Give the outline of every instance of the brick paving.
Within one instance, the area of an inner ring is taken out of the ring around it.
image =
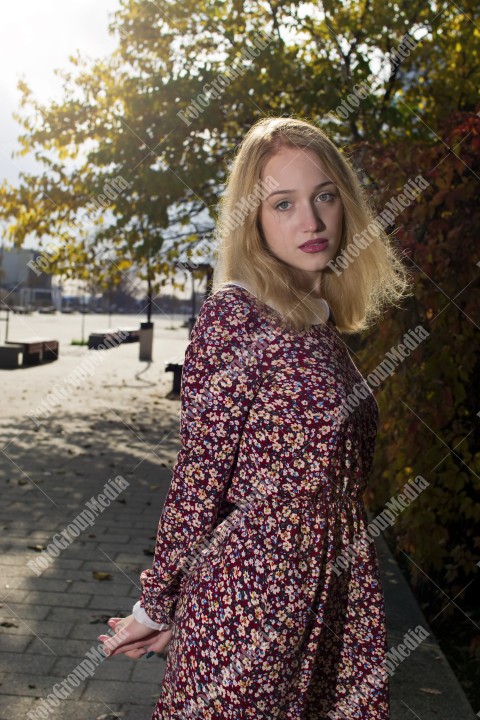
[[[171,476],[171,469],[178,450],[178,423],[179,401],[166,399],[172,377],[163,373],[163,363],[187,343],[187,330],[159,332],[155,346],[155,362],[150,365],[138,362],[138,344],[113,349],[79,388],[70,388],[67,399],[37,425],[29,416],[44,398],[89,356],[86,348],[64,347],[59,360],[51,365],[15,371],[0,371],[4,399],[0,433],[2,438],[0,460],[1,526],[0,583],[0,720],[23,718],[85,659],[89,649],[100,646],[96,636],[108,630],[105,621],[111,616],[128,614],[139,595],[139,573],[151,564],[156,528]],[[158,696],[165,662],[157,657],[136,661],[123,657],[102,662],[48,717],[89,720],[117,716],[134,720],[148,720]],[[121,475],[130,485],[95,518],[94,525],[81,532],[38,577],[26,563],[39,557],[39,548],[45,546],[83,510],[91,497],[100,494],[107,481]],[[95,579],[94,573],[108,573],[108,579]]]

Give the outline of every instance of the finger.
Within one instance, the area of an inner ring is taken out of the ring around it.
[[[171,642],[171,637],[161,637],[148,644],[145,644],[145,647],[149,650],[147,651],[152,651],[156,653],[160,653],[164,651]]]
[[[113,634],[109,633],[103,633],[103,634],[96,637],[100,640],[104,638],[112,640],[115,642],[119,642],[119,635],[122,628],[117,626],[116,630]]]
[[[115,631],[117,629],[121,626],[121,619],[115,620],[111,619],[113,620],[109,620],[107,624],[108,624],[109,628]]]
[[[110,627],[113,629],[117,630],[122,628],[123,627],[128,626],[128,622],[123,618],[118,618],[120,619],[115,619],[111,622]]]
[[[146,655],[146,651],[145,648],[139,648],[135,650],[128,651],[125,655],[133,659],[139,659]]]
[[[144,638],[134,641],[126,642],[119,644],[114,645],[106,643],[104,645],[104,652],[108,657],[112,657],[122,653],[126,653],[139,648],[143,648],[147,647],[149,642],[149,638]]]
[[[122,654],[126,655],[130,657],[137,657],[141,656],[146,653],[145,648],[137,646],[124,646],[124,647],[116,649],[107,655],[109,658],[118,656],[118,655]]]
[[[140,636],[135,628],[132,629],[128,626],[123,629],[121,633],[119,632],[112,636],[99,635],[99,639],[104,643],[104,651],[107,655],[111,655],[113,650],[133,643],[137,643],[136,647],[143,642],[143,644],[154,638],[159,632],[145,627],[142,630]]]

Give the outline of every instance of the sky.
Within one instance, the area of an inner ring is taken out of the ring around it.
[[[3,0],[0,11],[0,182],[5,180],[16,185],[21,170],[30,172],[39,167],[33,157],[12,158],[12,151],[20,149],[17,139],[23,129],[12,117],[12,113],[19,110],[20,93],[17,88],[18,79],[24,79],[40,102],[44,102],[51,98],[61,97],[62,80],[53,73],[55,69],[69,69],[69,57],[79,51],[83,57],[100,58],[111,53],[117,44],[117,39],[108,33],[108,26],[113,19],[113,13],[119,9],[121,0],[18,0],[11,2]],[[26,240],[25,247],[36,246],[35,240]]]
[[[11,159],[12,151],[19,148],[17,140],[22,128],[12,117],[12,113],[19,109],[20,94],[16,84],[21,77],[25,80],[38,100],[44,101],[61,95],[61,79],[54,75],[55,68],[65,69],[69,67],[69,56],[79,51],[82,55],[94,58],[108,55],[116,46],[116,38],[108,33],[108,26],[120,4],[119,0],[18,0],[13,2],[3,1],[0,14],[0,184],[5,179],[15,185],[20,170],[32,171],[35,167],[35,159],[30,157]]]

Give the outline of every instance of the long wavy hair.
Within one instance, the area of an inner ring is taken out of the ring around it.
[[[354,246],[356,256],[338,273],[328,266],[321,273],[321,294],[332,310],[338,331],[345,333],[354,333],[367,329],[389,304],[393,304],[410,294],[410,276],[390,238],[378,223],[374,223],[375,216],[351,162],[337,148],[322,130],[302,119],[270,117],[256,122],[247,133],[236,154],[228,175],[225,191],[220,201],[215,233],[216,255],[211,292],[216,293],[226,282],[233,281],[246,284],[258,299],[275,310],[283,326],[295,332],[309,330],[318,319],[318,305],[302,271],[291,266],[275,256],[267,246],[259,219],[260,202],[252,203],[242,215],[242,222],[232,222],[233,217],[238,218],[238,209],[246,207],[246,199],[255,195],[262,183],[262,173],[267,162],[273,155],[286,148],[307,149],[316,153],[330,179],[337,185],[343,205],[343,227],[341,241],[334,260],[345,251],[347,257],[355,236],[374,226],[374,233],[360,251]]]

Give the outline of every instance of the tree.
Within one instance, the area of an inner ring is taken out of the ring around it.
[[[468,36],[452,5],[440,12],[434,2],[413,6],[405,0],[391,8],[378,2],[323,3],[321,7],[305,2],[220,2],[151,3],[144,0],[123,1],[111,29],[118,35],[118,48],[112,56],[92,63],[72,56],[70,69],[63,73],[65,89],[63,101],[44,105],[36,101],[25,82],[21,84],[22,153],[35,153],[44,171],[22,175],[20,188],[1,187],[0,212],[10,222],[11,237],[20,245],[29,234],[51,248],[52,268],[72,276],[82,276],[90,258],[95,256],[94,268],[107,262],[122,272],[122,264],[143,263],[152,276],[173,274],[176,260],[211,229],[231,153],[249,126],[265,112],[305,114],[326,127],[340,143],[362,139],[404,137],[424,139],[437,124],[442,110],[473,105],[479,74],[475,27]],[[453,54],[462,69],[460,80],[442,82]],[[443,94],[440,111],[432,92]],[[465,42],[456,50],[459,31]],[[438,63],[429,62],[433,52]]]

